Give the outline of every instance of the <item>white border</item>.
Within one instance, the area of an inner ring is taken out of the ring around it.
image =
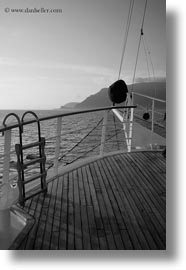
[[[168,167],[167,182],[168,202],[167,206],[168,220],[173,224],[168,224],[172,229],[167,231],[168,237],[168,251],[152,253],[151,251],[147,252],[143,251],[139,252],[134,251],[112,252],[74,252],[70,251],[60,252],[44,252],[40,253],[37,251],[28,252],[10,251],[1,251],[0,255],[1,261],[1,266],[3,270],[10,269],[35,269],[62,269],[63,266],[69,269],[108,269],[139,269],[147,270],[156,269],[165,269],[169,270],[186,269],[186,257],[185,253],[186,249],[186,178],[185,174],[186,162],[186,151],[185,147],[186,133],[185,135],[186,117],[185,111],[186,105],[186,88],[185,84],[186,80],[186,59],[185,55],[186,47],[186,9],[185,0],[167,0],[167,24],[175,25],[172,33],[172,37],[167,38],[168,43],[175,38],[174,45],[167,44],[168,52],[168,57],[174,57],[168,60],[167,68],[168,74],[167,88],[168,104],[168,142],[167,161]],[[169,183],[173,177],[173,186]],[[175,65],[174,69],[169,64]],[[168,36],[171,32],[169,28]]]

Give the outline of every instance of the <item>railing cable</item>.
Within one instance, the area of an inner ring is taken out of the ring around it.
[[[133,92],[134,85],[136,74],[136,72],[138,61],[140,48],[142,37],[144,34],[143,28],[144,24],[145,17],[146,13],[147,5],[147,0],[145,2],[145,4],[143,16],[141,28],[140,33],[139,41],[137,51],[136,60],[134,70],[133,78],[132,83],[132,87],[131,91]]]

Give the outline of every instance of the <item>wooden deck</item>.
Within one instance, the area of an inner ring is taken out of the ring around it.
[[[34,218],[34,223],[32,229],[17,238],[11,248],[14,249],[46,249],[88,250],[111,249],[128,250],[132,249],[139,250],[157,249],[162,250],[166,249],[166,161],[161,152],[139,152],[118,154],[102,158],[73,170],[57,178],[48,184],[48,195],[40,194],[27,201],[24,210]]]

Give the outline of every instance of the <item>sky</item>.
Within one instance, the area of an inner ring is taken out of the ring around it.
[[[25,0],[0,0],[0,109],[52,109],[57,108],[69,102],[80,102],[88,96],[97,92],[101,89],[108,86],[118,79],[118,75],[130,1],[129,0]],[[144,35],[152,61],[156,78],[166,77],[166,46],[165,42],[166,22],[166,0],[148,0],[144,26]],[[146,0],[135,0],[121,74],[121,78],[130,84],[133,76],[141,25]],[[136,82],[148,78],[148,72],[145,53],[141,44],[136,75]]]

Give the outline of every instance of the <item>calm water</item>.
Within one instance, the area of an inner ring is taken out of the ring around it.
[[[62,156],[67,152],[83,138],[93,127],[97,125],[98,121],[102,118],[104,112],[95,112],[97,113],[92,113],[76,115],[65,117],[62,118],[62,130],[61,143],[60,156]],[[71,152],[68,153],[68,157],[64,157],[61,161],[65,164],[70,162],[75,159],[79,156],[83,155],[84,152],[88,152],[87,156],[93,155],[99,152],[98,148],[95,148],[95,150],[89,152],[95,145],[99,144],[100,140],[101,130],[101,123],[96,130],[87,138]],[[55,150],[54,143],[55,145],[56,127],[56,119],[41,122],[41,136],[46,138],[46,142],[45,151],[48,161],[54,157]],[[24,126],[24,132],[22,136],[23,140],[23,144],[27,144],[38,140],[37,126],[35,122],[34,124]],[[47,111],[41,110],[43,111],[35,111],[39,117],[41,117],[63,113],[66,111],[59,111],[55,110]],[[15,151],[15,143],[19,143],[19,133],[17,128],[12,131],[12,135],[11,150]],[[6,115],[11,111],[0,110],[0,125],[2,125],[3,120]],[[26,158],[28,154],[37,154],[38,150],[33,148],[25,151],[24,154],[24,158]],[[0,136],[0,155],[4,154],[4,137]],[[12,171],[14,171],[13,165],[16,161],[16,156],[15,152],[11,156]],[[19,116],[23,115],[24,111],[12,111]],[[14,117],[10,117],[10,120],[7,120],[7,123],[15,122]],[[3,162],[2,158],[0,158],[0,168]],[[24,118],[27,119],[30,117],[29,115]],[[2,176],[1,172],[0,176]]]

